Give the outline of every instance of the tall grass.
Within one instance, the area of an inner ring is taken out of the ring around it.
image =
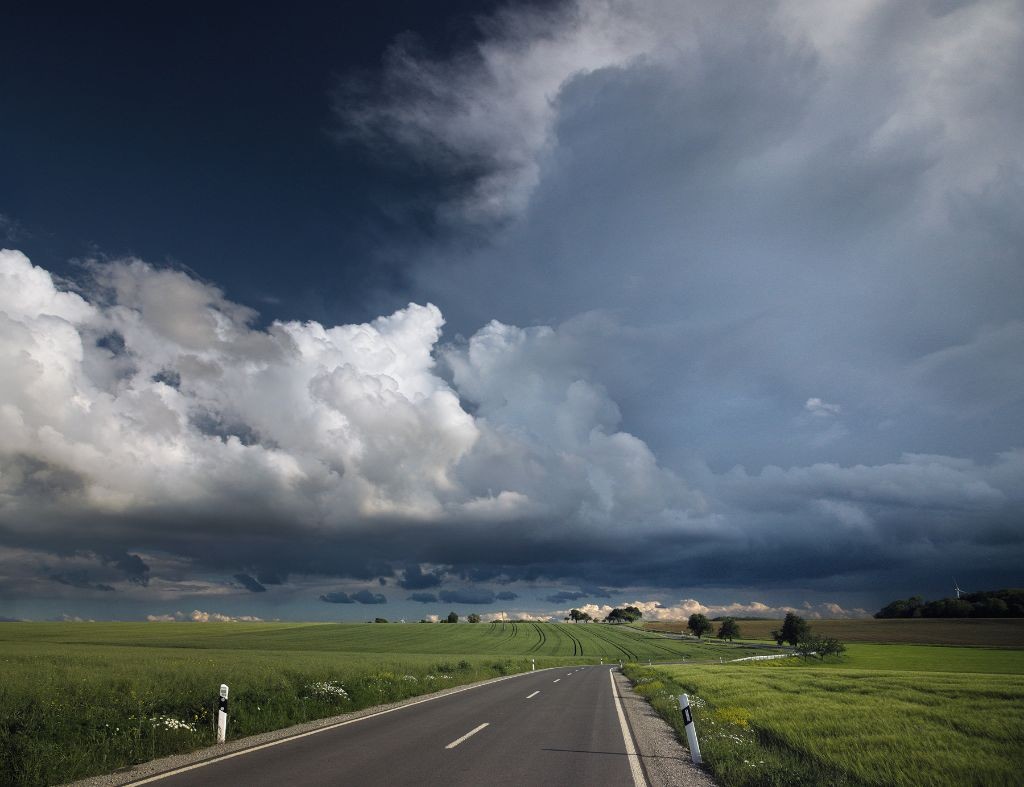
[[[162,756],[213,744],[217,688],[222,681],[231,687],[229,738],[236,738],[393,701],[468,682],[529,669],[529,660],[469,656],[463,658],[309,653],[260,653],[214,650],[195,653],[137,648],[130,659],[88,648],[63,656],[42,656],[38,653],[4,657],[0,697],[0,784],[51,784],[113,770]]]
[[[857,668],[856,653],[846,663],[809,666],[799,661],[650,668],[632,666],[626,671],[655,708],[683,734],[675,695],[689,693],[703,756],[714,776],[725,785],[1021,785],[1024,771],[1024,675]],[[950,669],[981,666],[969,649],[945,648]],[[864,654],[873,664],[883,660],[885,646],[875,646],[884,651]],[[1018,673],[1024,672],[1024,654],[1018,654]],[[896,661],[907,665],[907,654],[897,654]]]

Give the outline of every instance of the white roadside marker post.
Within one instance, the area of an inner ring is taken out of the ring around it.
[[[685,694],[679,695],[679,704],[683,717],[692,761],[696,764],[700,765],[702,761],[688,696]]]
[[[535,671],[535,659],[532,658],[531,661],[531,671]]]
[[[226,737],[227,715],[228,703],[228,686],[225,684],[221,684],[220,688],[218,705],[217,726],[217,743],[221,744],[225,743]]]

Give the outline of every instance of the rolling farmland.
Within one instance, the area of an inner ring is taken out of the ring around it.
[[[704,661],[739,657],[755,652],[741,646],[674,640],[628,626],[498,622],[473,624],[137,623],[12,623],[0,625],[0,784],[50,784],[105,772],[167,754],[195,749],[213,742],[213,708],[218,684],[231,685],[232,714],[229,738],[241,737],[483,679],[528,670],[532,658],[540,667],[601,661]]]

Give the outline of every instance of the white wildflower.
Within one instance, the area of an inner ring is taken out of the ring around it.
[[[154,716],[150,720],[154,727],[161,727],[167,730],[178,731],[186,731],[192,733],[196,732],[195,726],[186,722],[167,716]]]
[[[348,701],[350,698],[347,692],[341,684],[335,682],[325,681],[323,682],[316,682],[309,685],[307,689],[310,694],[314,694],[323,697],[337,697]]]

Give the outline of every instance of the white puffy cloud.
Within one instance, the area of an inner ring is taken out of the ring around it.
[[[488,622],[507,620],[549,622],[558,622],[564,617],[556,613],[543,613],[521,611],[497,612],[485,613],[481,614],[481,621]]]
[[[173,614],[148,614],[145,619],[149,622],[174,622],[179,621],[202,622],[262,622],[261,618],[248,615],[234,616],[216,612],[209,612],[196,609],[188,614],[178,611]]]
[[[380,520],[479,522],[562,516],[577,524],[652,525],[682,517],[695,499],[672,474],[660,467],[643,442],[617,429],[618,409],[601,388],[586,381],[584,367],[561,366],[566,352],[556,329],[521,329],[493,322],[461,348],[448,348],[443,357],[453,371],[454,389],[436,371],[434,356],[444,320],[436,307],[413,305],[367,324],[326,327],[317,323],[275,322],[265,330],[251,329],[252,311],[227,300],[217,288],[177,271],[156,269],[136,259],[95,266],[92,296],[60,291],[49,274],[15,251],[0,253],[0,414],[5,440],[0,458],[0,510],[13,518],[31,507],[126,515],[165,505],[227,514],[234,518],[250,513],[276,513],[304,528],[336,530]],[[478,409],[475,417],[462,408],[461,395]]]
[[[727,616],[779,619],[785,617],[786,613],[793,612],[812,619],[867,617],[867,611],[861,608],[845,608],[836,602],[805,602],[801,607],[770,605],[756,601],[706,605],[695,599],[689,598],[680,600],[674,604],[666,604],[656,601],[635,601],[628,604],[641,610],[645,621],[685,621],[691,614],[703,614],[709,617]],[[588,604],[577,608],[597,619],[604,619],[615,606]],[[555,613],[560,618],[569,614],[566,610]]]

